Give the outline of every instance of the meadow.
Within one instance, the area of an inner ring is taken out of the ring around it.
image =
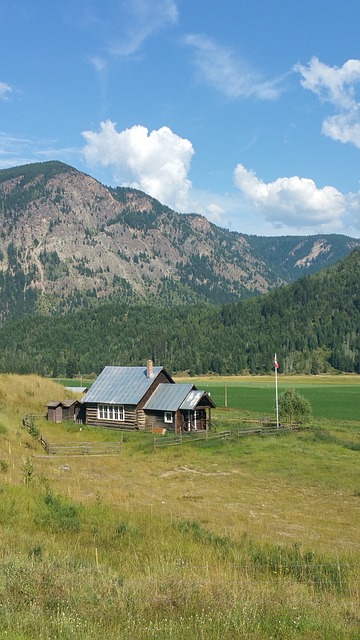
[[[360,392],[357,379],[338,377],[334,381],[292,380],[288,384],[315,393],[314,422],[299,432],[153,450],[152,434],[125,434],[122,454],[109,457],[47,457],[36,439],[20,426],[23,412],[42,412],[48,399],[61,398],[65,390],[54,382],[31,376],[0,376],[0,638],[15,640],[89,638],[156,640],[192,638],[205,640],[265,639],[359,639],[360,622],[360,479],[359,475],[360,417],[351,398]],[[273,380],[227,380],[228,408],[214,410],[214,421],[234,424],[243,417],[274,413]],[[40,419],[36,425],[49,440],[70,441],[106,439],[114,441],[120,434],[67,423],[56,425]],[[329,410],[325,387],[342,387],[336,398],[345,413],[350,401],[352,410],[336,419]],[[214,398],[224,392],[225,380],[196,380],[199,389],[208,384]]]
[[[278,391],[279,395],[288,388],[294,388],[310,402],[314,418],[334,420],[360,420],[360,376],[353,375],[285,376],[279,375],[278,380]],[[178,378],[178,381],[191,381],[199,388],[210,392],[212,398],[218,407],[226,407],[273,417],[275,409],[275,383],[274,376],[246,376],[216,377],[212,376],[199,378]]]

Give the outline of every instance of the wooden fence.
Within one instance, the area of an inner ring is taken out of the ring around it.
[[[299,431],[302,427],[298,424],[289,424],[279,425],[279,427],[275,424],[266,425],[266,426],[253,427],[247,428],[239,427],[237,431],[237,437],[249,436],[258,435],[275,435],[285,431]]]
[[[49,443],[42,435],[39,440],[48,455],[112,455],[120,453],[123,447],[123,436],[121,435],[120,441],[114,443],[104,442],[79,442],[57,443]]]
[[[29,432],[42,446],[48,455],[107,455],[113,455],[118,454],[122,451],[123,445],[123,434],[120,435],[120,440],[116,442],[74,442],[58,443],[50,442],[40,433],[35,424],[36,419],[43,418],[44,414],[27,414],[23,417],[22,424]]]
[[[246,428],[242,427],[238,427],[237,429],[227,430],[213,433],[201,432],[190,434],[173,436],[169,435],[154,437],[154,448],[160,447],[173,446],[185,444],[194,444],[194,443],[228,439],[232,437],[238,437],[276,435],[284,432],[297,431],[303,428],[300,424],[292,424],[280,425],[277,428],[276,424],[267,424],[263,426]]]
[[[231,437],[231,433],[230,429],[225,431],[217,432],[216,433],[203,431],[199,432],[193,432],[192,434],[178,435],[177,436],[167,435],[154,437],[154,448],[168,446],[188,444],[193,444],[201,442],[207,442],[217,440],[223,440]]]

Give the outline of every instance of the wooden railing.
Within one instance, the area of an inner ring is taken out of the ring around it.
[[[237,431],[237,437],[249,436],[256,435],[272,435],[286,431],[299,431],[302,427],[298,424],[285,424],[277,426],[276,422],[269,425],[256,427],[245,428],[239,427]]]
[[[35,425],[35,420],[45,416],[42,414],[27,414],[23,417],[22,424],[29,432],[41,445],[48,455],[114,455],[120,453],[123,447],[123,434],[120,435],[120,440],[116,442],[68,442],[64,443],[58,442],[49,442],[40,432]]]
[[[207,431],[199,431],[189,434],[171,435],[155,436],[153,442],[154,448],[166,446],[172,446],[186,444],[193,444],[201,442],[207,442],[215,440],[223,440],[231,437],[231,431],[229,430],[214,433]]]
[[[114,443],[104,442],[79,442],[57,443],[50,443],[41,435],[40,442],[48,455],[112,455],[120,453],[123,447],[123,436],[121,436],[120,441]]]

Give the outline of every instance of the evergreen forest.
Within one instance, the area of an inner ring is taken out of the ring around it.
[[[272,371],[274,354],[277,353],[281,372],[315,374],[335,371],[360,373],[360,286],[359,281],[360,249],[356,249],[340,262],[314,275],[304,277],[292,284],[278,288],[266,295],[222,305],[198,304],[168,308],[151,305],[132,305],[127,302],[111,303],[65,315],[30,315],[10,320],[0,328],[0,371],[58,377],[97,374],[107,365],[143,365],[149,357],[167,368],[170,373],[187,371],[194,375],[214,374],[264,374]]]

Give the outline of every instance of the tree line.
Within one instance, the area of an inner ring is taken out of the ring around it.
[[[0,372],[33,373],[49,376],[98,374],[105,365],[143,365],[148,358],[164,366],[172,373],[184,371],[199,375],[211,372],[219,374],[264,374],[272,371],[274,353],[278,353],[280,372],[316,374],[335,370],[360,373],[360,286],[359,282],[360,250],[357,249],[341,262],[315,275],[304,277],[292,284],[278,288],[267,295],[222,305],[198,304],[168,308],[149,305],[132,305],[127,302],[107,304],[65,315],[30,315],[8,321],[0,329]]]

